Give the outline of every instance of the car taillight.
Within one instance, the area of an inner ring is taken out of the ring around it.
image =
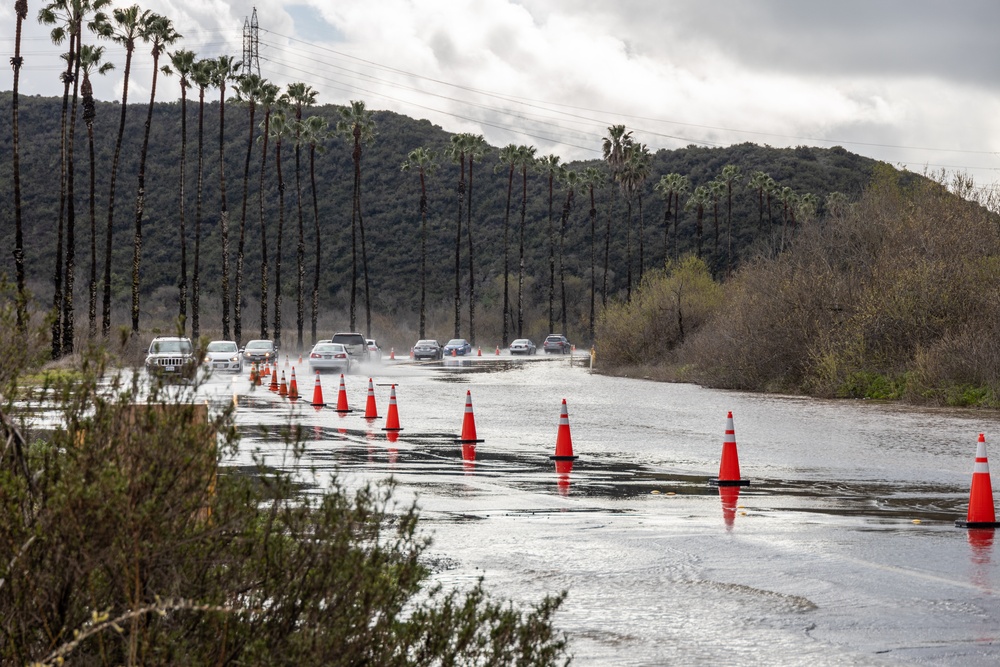
[[[310,354],[310,358],[321,358],[321,354],[317,353],[314,352]]]
[[[336,353],[335,358],[342,359],[346,358],[346,354],[337,354]]]

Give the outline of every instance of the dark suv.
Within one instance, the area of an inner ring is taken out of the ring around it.
[[[339,332],[332,335],[331,342],[343,344],[347,350],[352,360],[366,362],[369,360],[369,350],[367,340],[361,333],[353,332]]]
[[[550,334],[545,340],[543,346],[545,353],[552,353],[569,354],[571,351],[571,344],[565,336],[558,334]]]
[[[151,343],[145,361],[145,368],[148,373],[160,377],[174,377],[186,379],[191,379],[194,375],[197,365],[194,348],[190,339],[185,337],[155,337]]]

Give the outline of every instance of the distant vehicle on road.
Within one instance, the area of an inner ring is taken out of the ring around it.
[[[464,356],[472,352],[471,344],[465,339],[459,338],[448,340],[448,342],[443,348],[444,356],[452,356],[453,352],[455,356]]]
[[[353,362],[368,362],[370,357],[367,339],[363,334],[355,332],[339,332],[332,335],[331,342],[343,344],[351,357]]]
[[[242,351],[242,355],[245,363],[272,363],[277,362],[278,351],[273,341],[265,339],[257,339],[247,342]]]
[[[381,348],[375,339],[366,339],[366,345],[369,353],[369,357],[371,360],[380,361],[382,357],[382,350]]]
[[[314,345],[310,352],[308,361],[312,372],[337,371],[344,373],[349,373],[351,368],[351,358],[347,349],[343,344],[326,341],[321,341]]]
[[[551,334],[544,340],[543,348],[546,353],[550,353],[569,354],[571,351],[571,344],[565,336],[560,334]]]
[[[536,345],[531,340],[524,338],[520,339],[517,339],[512,342],[509,347],[509,351],[511,355],[519,354],[530,355],[536,354],[537,350]]]
[[[417,341],[413,348],[413,355],[415,360],[421,360],[425,359],[440,360],[443,355],[443,348],[437,340],[429,339],[423,339]]]
[[[243,360],[238,345],[235,341],[229,341],[219,340],[210,342],[206,349],[206,355],[203,361],[206,368],[215,371],[223,371],[239,373],[243,371]]]

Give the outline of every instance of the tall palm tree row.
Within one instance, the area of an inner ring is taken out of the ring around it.
[[[163,71],[168,74],[176,72],[179,79],[181,94],[181,141],[178,182],[179,197],[178,208],[180,252],[180,263],[178,281],[178,318],[181,331],[186,331],[188,293],[187,288],[187,240],[185,210],[186,195],[185,186],[187,143],[187,91],[191,86],[191,77],[197,56],[193,51],[181,49],[170,54],[171,67]]]
[[[132,303],[131,314],[133,335],[137,335],[139,331],[140,297],[140,272],[142,241],[142,221],[145,205],[145,168],[156,92],[159,58],[166,46],[171,44],[181,37],[173,28],[172,22],[164,16],[153,13],[146,13],[141,21],[139,36],[145,42],[152,44],[153,67],[149,106],[145,123],[143,140],[139,158],[138,183],[135,212],[135,228],[132,269]]]
[[[303,123],[302,136],[309,147],[309,164],[315,237],[314,244],[315,257],[314,270],[314,278],[311,299],[311,341],[318,341],[318,325],[319,297],[322,253],[321,248],[322,234],[320,221],[315,169],[315,157],[317,153],[325,151],[323,144],[330,136],[328,121],[319,116],[311,116]]]
[[[142,13],[138,5],[132,5],[126,8],[115,8],[112,13],[112,20],[106,20],[96,25],[100,37],[108,39],[125,48],[125,63],[123,73],[123,87],[119,123],[110,175],[105,247],[102,305],[102,324],[101,331],[104,338],[109,337],[111,324],[111,296],[114,213],[118,170],[125,127],[130,76],[132,59],[139,34],[141,22],[149,12]]]
[[[270,121],[274,108],[278,104],[280,89],[277,85],[265,81],[260,88],[260,104],[264,112],[264,120],[260,123],[261,135],[259,139],[262,144],[258,191],[261,256],[260,297],[260,338],[268,339],[268,325],[267,321],[269,288],[269,265],[267,239],[267,229],[264,200],[264,187],[267,163],[267,152],[270,133]]]
[[[234,91],[236,100],[247,107],[249,119],[248,125],[249,133],[243,173],[243,185],[238,243],[237,248],[236,282],[234,304],[234,340],[238,343],[242,343],[242,298],[244,270],[248,193],[249,195],[249,176],[254,142],[255,124],[255,117],[264,81],[260,76],[251,73],[239,76]]]
[[[27,17],[28,9],[27,0],[16,0],[15,5],[16,24],[15,31],[15,52],[10,61],[13,70],[12,105],[12,160],[14,187],[15,233],[15,244],[14,253],[17,296],[16,315],[16,325],[19,331],[24,332],[27,326],[27,299],[25,279],[23,221],[22,215],[19,134],[19,79],[24,60],[20,52],[23,22]]]
[[[423,339],[426,334],[426,252],[427,230],[427,211],[428,207],[426,179],[436,171],[437,166],[437,156],[431,149],[419,147],[409,152],[406,161],[400,166],[403,171],[417,170],[419,177],[421,194],[419,204],[419,211],[421,223],[420,246],[420,296],[419,319],[419,338]]]
[[[553,219],[553,196],[554,182],[561,170],[560,162],[561,158],[553,154],[549,154],[538,159],[537,168],[547,177],[548,195],[548,226],[549,248],[549,278],[548,303],[548,331],[554,331],[554,302],[555,280],[555,233]]]
[[[289,105],[294,109],[295,121],[293,126],[295,153],[295,176],[298,229],[298,240],[296,252],[297,270],[296,294],[297,298],[297,314],[296,325],[298,350],[303,348],[304,311],[304,269],[305,243],[302,198],[301,176],[302,114],[303,108],[314,104],[318,93],[305,83],[298,82],[287,84],[286,98]]]
[[[739,167],[730,163],[724,167],[718,179],[725,186],[727,202],[727,257],[726,276],[730,275],[732,270],[732,197],[734,187],[739,183],[741,176],[741,171]]]
[[[349,105],[340,109],[341,117],[336,126],[338,134],[352,141],[352,158],[354,169],[352,204],[352,272],[350,306],[350,328],[356,330],[357,255],[357,236],[360,235],[365,293],[366,319],[366,336],[371,338],[371,310],[369,277],[364,227],[361,204],[361,159],[363,146],[375,138],[376,127],[373,117],[363,101],[351,100]]]
[[[90,272],[88,284],[88,336],[92,339],[97,336],[97,231],[96,208],[96,167],[94,133],[94,122],[96,118],[96,105],[93,95],[91,75],[95,73],[102,75],[115,68],[112,62],[103,62],[104,46],[84,45],[81,50],[80,65],[83,76],[81,87],[81,104],[83,108],[83,118],[87,129],[89,164],[89,187],[90,255]]]
[[[633,143],[632,134],[624,125],[613,125],[608,127],[608,135],[602,141],[602,155],[609,169],[612,183],[620,183],[620,173],[625,163],[625,152],[627,147]],[[607,305],[611,230],[612,220],[615,214],[615,189],[612,187],[610,212],[606,222],[602,303],[603,307]]]

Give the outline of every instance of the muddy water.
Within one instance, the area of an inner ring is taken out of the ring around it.
[[[416,499],[434,542],[429,554],[437,565],[436,579],[447,585],[467,586],[481,576],[499,596],[530,603],[548,592],[570,592],[556,623],[570,636],[575,665],[867,665],[878,664],[993,665],[1000,662],[1000,546],[990,531],[968,532],[953,525],[966,511],[977,433],[986,432],[987,444],[1000,458],[1000,420],[993,412],[918,410],[868,402],[832,402],[707,390],[696,387],[597,376],[565,359],[545,358],[517,361],[493,356],[434,364],[385,361],[345,378],[351,414],[294,406],[263,389],[249,390],[246,378],[215,378],[205,390],[217,400],[236,400],[245,449],[231,464],[246,465],[254,448],[272,465],[290,467],[278,442],[260,436],[258,426],[298,421],[311,436],[298,471],[304,481],[321,489],[335,473],[350,486],[395,477],[401,503]],[[733,412],[741,472],[751,485],[722,491],[706,483],[717,474],[728,411]],[[553,460],[561,399],[567,399],[575,461],[558,472]],[[479,443],[473,448],[454,443],[462,430],[466,392],[471,392]],[[391,442],[384,428],[390,385],[395,383],[401,431]],[[363,418],[370,376],[380,418],[370,423]],[[339,376],[322,377],[324,400],[336,403]],[[308,404],[315,381],[305,373],[299,389]]]

